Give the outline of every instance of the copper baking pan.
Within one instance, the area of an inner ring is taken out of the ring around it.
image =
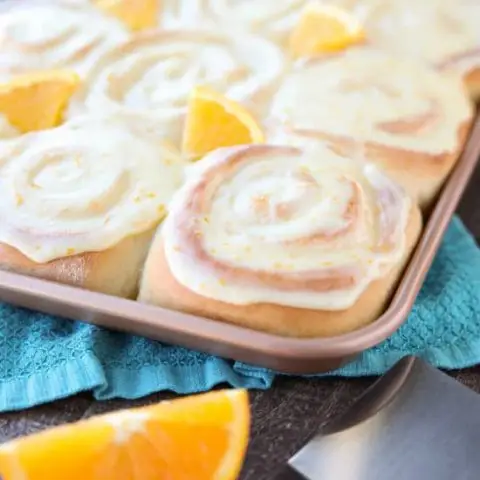
[[[365,328],[337,337],[313,339],[292,339],[255,331],[201,317],[189,315],[139,303],[134,301],[105,295],[26,276],[0,271],[0,300],[39,311],[123,331],[262,366],[286,373],[305,374],[323,372],[334,369],[351,360],[361,352],[383,341],[400,327],[407,318],[455,209],[480,156],[480,113],[471,132],[463,153],[432,210],[420,240],[386,312],[377,320]]]

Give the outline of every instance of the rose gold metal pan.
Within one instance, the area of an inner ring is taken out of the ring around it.
[[[476,120],[462,155],[444,188],[428,220],[421,238],[386,312],[377,320],[365,328],[337,337],[314,339],[292,339],[259,332],[201,317],[194,316],[146,305],[134,301],[109,296],[26,276],[0,271],[0,300],[47,313],[91,323],[113,329],[119,330],[266,367],[287,373],[306,374],[323,372],[334,369],[351,360],[361,352],[381,342],[397,330],[407,318],[455,209],[480,156],[480,113]]]

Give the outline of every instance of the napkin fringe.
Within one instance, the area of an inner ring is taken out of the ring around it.
[[[269,377],[252,375],[244,376],[232,368],[230,362],[212,357],[202,365],[174,366],[148,366],[136,371],[115,367],[106,373],[97,358],[91,354],[64,364],[45,372],[15,379],[0,381],[0,411],[14,411],[36,406],[78,394],[83,391],[92,391],[96,400],[106,400],[116,398],[137,399],[159,391],[170,391],[180,394],[190,394],[206,391],[224,383],[236,388],[259,389],[269,388],[274,378],[273,374]]]
[[[104,400],[117,397],[127,399],[136,399],[160,391],[170,391],[180,394],[191,394],[206,391],[224,383],[236,388],[259,389],[265,389],[270,387],[273,380],[273,374],[270,380],[262,376],[252,376],[250,372],[247,377],[233,369],[230,362],[219,358],[211,357],[202,365],[176,366],[164,365],[161,369],[156,366],[144,367],[137,372],[121,368],[114,368],[110,370],[106,382],[94,390],[94,395],[97,400]]]
[[[96,388],[106,382],[102,366],[96,357],[87,355],[52,368],[48,371],[12,379],[7,379],[0,382],[0,412],[24,409],[71,396],[84,391]]]
[[[224,383],[236,388],[265,389],[271,387],[275,376],[273,372],[237,362],[233,369],[228,361],[220,361],[215,358],[208,359],[205,364],[185,367],[181,366],[167,366],[161,369],[155,366],[144,367],[137,372],[121,368],[114,368],[109,371],[107,377],[103,368],[95,356],[91,355],[75,360],[44,373],[24,378],[7,380],[0,383],[0,411],[19,410],[74,395],[80,392],[92,390],[96,400],[119,398],[134,400],[159,391],[170,391],[180,394],[196,393],[209,390]],[[454,344],[444,349],[435,348],[419,356],[432,365],[445,370],[468,368],[480,363],[480,337],[460,346]],[[320,376],[363,377],[381,375],[405,355],[400,352],[394,352],[381,358],[376,354],[369,351],[360,356],[356,361],[343,367],[340,372],[334,371]],[[310,375],[312,379],[320,375]]]

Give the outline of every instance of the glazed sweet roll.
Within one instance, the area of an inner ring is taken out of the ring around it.
[[[82,5],[62,0],[29,2],[19,2],[11,0],[1,3],[0,8],[0,80],[4,81],[14,75],[55,68],[69,68],[84,76],[102,54],[108,49],[128,38],[128,33],[120,22],[103,14],[86,2]]]
[[[472,119],[473,108],[460,79],[454,75],[443,74],[413,60],[399,59],[371,48],[356,48],[337,55],[312,58],[298,64],[275,95],[270,115],[270,140],[275,143],[288,143],[307,145],[326,140],[337,150],[358,159],[367,159],[380,165],[409,190],[422,206],[427,206],[434,198],[459,156]]]
[[[196,85],[208,86],[234,100],[239,101],[258,113],[266,104],[278,82],[284,68],[284,59],[279,49],[269,42],[260,38],[193,31],[160,31],[140,34],[129,42],[113,50],[99,62],[86,84],[85,88],[73,102],[69,113],[70,117],[84,111],[137,112],[150,116],[157,124],[160,132],[167,134],[175,143],[179,143],[189,95]]]
[[[155,229],[166,213],[171,196],[183,181],[183,161],[167,144],[163,144],[138,118],[100,116],[80,118],[51,130],[32,133],[0,143],[0,188],[3,193],[0,199],[0,268],[124,297],[135,296],[141,268]]]
[[[196,314],[286,336],[302,337],[331,336],[355,330],[375,320],[384,308],[399,275],[418,237],[421,227],[421,217],[417,208],[402,188],[375,166],[340,156],[323,147],[305,150],[287,146],[250,145],[216,150],[193,166],[185,184],[174,197],[168,217],[154,241],[146,262],[139,297],[141,301]]]
[[[455,71],[463,75],[473,96],[480,96],[480,2],[476,0],[430,0],[426,1],[408,0],[343,0],[364,22],[367,34],[372,43],[387,50],[395,55],[403,55],[416,58],[442,68]]]

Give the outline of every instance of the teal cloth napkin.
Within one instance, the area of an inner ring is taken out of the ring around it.
[[[0,304],[0,411],[19,409],[69,396],[81,391],[91,390],[96,398],[100,400],[118,397],[132,399],[163,390],[172,390],[179,393],[189,393],[207,390],[220,383],[227,383],[233,386],[264,389],[271,386],[277,374],[268,370],[199,353],[122,333],[112,332],[91,325],[66,320],[14,307],[7,304]],[[480,362],[480,250],[459,219],[454,219],[451,224],[408,321],[390,338],[380,345],[365,352],[358,360],[330,374],[344,376],[362,376],[380,374],[405,355],[417,354],[438,367],[450,369],[467,367]]]

